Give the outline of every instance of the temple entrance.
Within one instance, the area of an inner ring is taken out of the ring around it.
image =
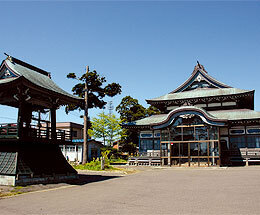
[[[164,148],[164,158],[168,160],[168,165],[181,166],[209,166],[220,165],[219,156],[219,128],[215,126],[209,125],[203,122],[200,117],[194,115],[189,118],[184,118],[180,117],[175,120],[174,123],[165,130],[162,131],[161,139],[162,149]]]
[[[180,166],[206,166],[219,165],[218,158],[219,158],[218,149],[218,142],[216,141],[214,142],[188,142],[190,143],[185,142],[171,143],[170,152],[171,150],[171,165]]]

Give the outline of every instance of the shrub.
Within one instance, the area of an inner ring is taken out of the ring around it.
[[[98,160],[100,159],[92,159],[94,160],[90,162],[83,165],[84,164],[74,165],[73,166],[75,169],[86,170],[101,171],[101,161]],[[109,165],[109,163],[105,162],[105,170],[107,169],[111,170],[115,170],[117,169]]]

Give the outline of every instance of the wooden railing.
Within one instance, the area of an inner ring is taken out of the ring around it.
[[[0,124],[0,138],[10,138],[17,137],[18,132],[17,125],[18,124]]]
[[[260,160],[260,148],[239,148],[241,149],[236,149],[224,150],[223,149],[222,154],[225,154],[227,156],[234,157],[251,158],[259,158]]]
[[[140,157],[161,157],[161,155],[160,150],[147,150],[147,152],[139,152],[137,156]]]
[[[41,139],[51,139],[51,128],[49,127],[40,127],[33,125],[32,124],[29,128],[23,127],[23,132],[27,138],[36,139],[34,138]],[[0,124],[0,139],[8,139],[17,138],[18,136],[18,132],[17,123],[12,123],[8,124],[7,123],[3,124]],[[71,132],[66,130],[56,129],[56,140],[71,141]]]

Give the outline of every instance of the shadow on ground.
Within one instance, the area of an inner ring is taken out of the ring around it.
[[[66,182],[67,184],[76,185],[84,185],[90,183],[103,181],[112,179],[122,177],[120,176],[112,176],[96,175],[92,175],[78,174],[78,179],[74,179]]]
[[[114,176],[94,175],[78,174],[78,178],[76,179],[69,180],[56,182],[44,183],[33,184],[24,186],[0,186],[0,200],[2,197],[9,196],[13,196],[19,194],[44,190],[53,189],[70,185],[79,185],[79,186],[91,183],[98,182],[99,182],[112,179],[122,177],[120,176]]]

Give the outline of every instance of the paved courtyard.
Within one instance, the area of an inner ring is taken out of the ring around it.
[[[94,180],[88,183],[82,183],[82,185],[71,185],[66,187],[45,191],[25,194],[3,199],[0,200],[0,214],[103,214],[260,214],[260,167],[253,167],[248,167],[220,168],[216,169],[210,168],[189,168],[143,168],[141,172],[125,176],[115,175],[111,177],[105,174],[96,181]],[[93,174],[86,177],[93,177]]]

